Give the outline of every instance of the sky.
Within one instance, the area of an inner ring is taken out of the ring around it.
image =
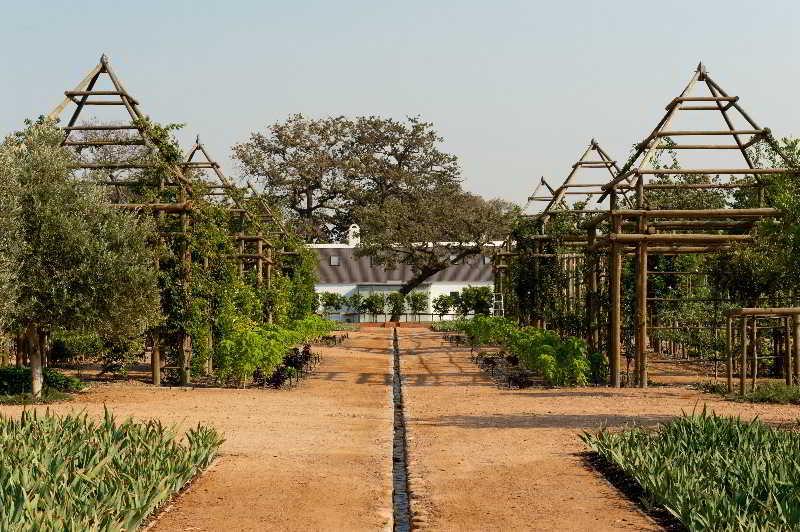
[[[445,140],[444,149],[460,157],[466,190],[523,204],[542,175],[557,185],[593,136],[616,159],[624,162],[633,144],[644,139],[664,112],[664,106],[681,91],[700,60],[726,92],[737,95],[752,117],[779,136],[800,135],[800,31],[800,3],[795,0],[614,1],[564,0],[554,2],[498,0],[490,1],[255,1],[121,1],[2,0],[0,24],[0,135],[21,128],[24,119],[48,113],[105,54],[144,112],[157,122],[184,122],[179,138],[188,148],[197,133],[230,175],[239,175],[230,155],[232,145],[296,112],[312,117],[343,115],[419,116],[432,123]]]

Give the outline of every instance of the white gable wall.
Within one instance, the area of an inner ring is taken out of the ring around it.
[[[317,284],[314,289],[318,293],[328,292],[335,293],[348,297],[357,292],[366,296],[373,292],[385,292],[383,293],[398,291],[401,285],[396,284],[387,284],[383,285],[367,284],[362,285],[356,284]],[[426,313],[433,313],[432,303],[435,298],[443,294],[448,295],[454,292],[459,292],[464,288],[469,286],[478,287],[488,287],[493,290],[494,282],[474,282],[468,283],[446,282],[435,282],[437,283],[424,284],[418,288],[418,290],[427,292],[429,296],[429,304]]]

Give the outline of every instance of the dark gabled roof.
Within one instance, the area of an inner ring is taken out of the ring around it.
[[[318,254],[318,264],[317,271],[320,284],[402,284],[413,276],[411,268],[406,265],[399,265],[393,270],[387,270],[381,266],[373,266],[370,257],[356,258],[352,247],[319,247],[312,249]],[[491,282],[493,278],[492,265],[481,256],[474,256],[467,259],[465,263],[454,265],[432,276],[427,282],[454,282],[459,283],[482,282]],[[339,256],[339,265],[333,267],[330,263],[330,256]]]

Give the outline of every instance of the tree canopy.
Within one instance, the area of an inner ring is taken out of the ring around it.
[[[298,114],[290,116],[285,122],[273,124],[263,132],[252,133],[248,141],[235,145],[233,151],[243,173],[261,183],[267,196],[285,208],[301,225],[308,241],[331,241],[343,238],[352,223],[361,224],[361,209],[383,205],[391,199],[404,200],[417,193],[460,184],[460,169],[456,157],[441,150],[441,138],[431,124],[414,117],[402,121],[374,116],[354,118],[334,117],[311,119]]]
[[[372,257],[375,262],[390,269],[402,264],[410,266],[414,274],[399,290],[406,295],[433,275],[453,265],[480,254],[495,241],[503,238],[509,230],[516,211],[511,205],[500,200],[487,200],[456,187],[448,187],[416,194],[403,200],[392,198],[381,206],[375,204],[359,211],[362,222],[362,238],[356,254]]]
[[[4,280],[14,286],[8,318],[13,328],[26,334],[29,342],[33,342],[32,361],[36,381],[42,335],[59,329],[94,330],[103,338],[127,338],[140,335],[159,320],[159,295],[152,242],[158,238],[151,220],[111,207],[95,185],[70,179],[75,164],[72,154],[60,145],[63,133],[50,121],[37,121],[23,131],[9,136],[0,147],[0,187],[7,195],[0,223],[10,232],[4,234],[1,245]]]

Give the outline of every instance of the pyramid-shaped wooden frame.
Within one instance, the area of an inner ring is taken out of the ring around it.
[[[164,155],[159,143],[148,133],[146,126],[147,118],[140,109],[139,103],[125,88],[112,66],[108,57],[104,54],[97,65],[93,68],[89,72],[74,89],[65,91],[65,99],[50,112],[48,118],[59,119],[71,103],[76,105],[63,127],[65,133],[63,145],[79,149],[87,147],[144,145],[153,153]],[[95,106],[116,106],[124,108],[127,123],[119,124],[79,124],[78,121],[87,108]],[[80,161],[77,167],[88,170],[105,169],[109,171],[145,168],[144,164],[136,162],[104,162],[100,163]],[[99,140],[81,140],[73,138],[73,132],[90,132],[127,131],[136,133],[135,138]],[[186,179],[181,168],[163,157],[168,173],[167,178],[170,183],[181,187],[186,193],[191,194],[192,188],[190,181]],[[107,77],[113,90],[99,90],[94,88],[102,77]],[[126,186],[125,182],[114,182],[114,186]]]
[[[764,205],[766,187],[762,176],[769,174],[794,174],[798,171],[767,128],[759,126],[742,107],[737,96],[732,96],[710,77],[704,65],[700,62],[682,92],[668,103],[665,113],[650,134],[637,144],[633,155],[615,178],[603,185],[604,197],[610,195],[610,211],[583,224],[589,235],[589,252],[607,250],[609,269],[609,319],[610,323],[609,358],[612,386],[620,386],[622,277],[623,257],[632,254],[636,256],[635,313],[635,379],[640,387],[647,387],[648,281],[648,255],[700,254],[718,252],[737,242],[752,242],[754,237],[750,232],[742,233],[742,228],[752,227],[758,220],[779,215],[778,210]],[[705,190],[757,188],[759,207],[710,209],[658,209],[651,206],[646,193],[651,190]],[[665,150],[701,150],[706,153],[734,150],[741,154],[743,165],[729,168],[659,168],[655,163],[658,151]],[[719,113],[726,129],[708,130],[673,130],[669,127],[674,118],[682,111]],[[750,147],[761,141],[766,142],[786,165],[780,168],[758,167],[748,151]],[[652,183],[652,176],[673,176],[677,175],[738,176],[737,181],[696,183]],[[731,137],[732,144],[675,143],[671,138],[711,137]],[[626,191],[634,191],[634,208],[620,208],[619,194]],[[608,221],[608,234],[594,240],[598,226]],[[704,86],[710,95],[704,96],[693,95],[693,90]],[[736,121],[744,121],[746,129],[737,129]],[[740,181],[746,176],[752,176],[752,182]]]

